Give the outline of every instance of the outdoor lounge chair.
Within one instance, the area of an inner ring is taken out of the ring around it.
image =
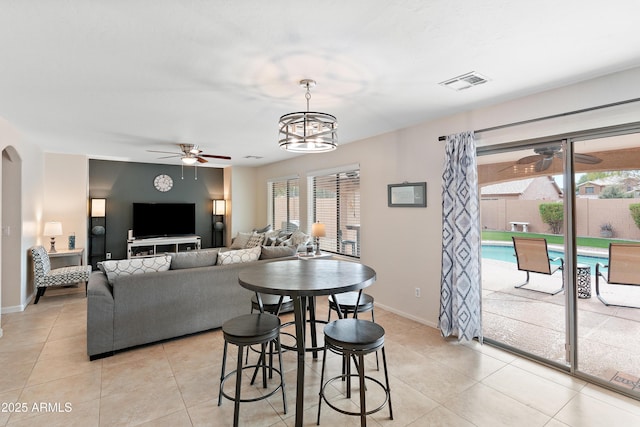
[[[551,275],[558,271],[562,272],[564,268],[564,262],[563,257],[549,258],[546,238],[534,238],[512,237],[517,263],[518,270],[526,272],[526,279],[524,283],[514,286],[520,288],[528,284],[530,279],[529,272]],[[559,289],[549,292],[537,289],[525,288],[525,289],[554,295],[564,290],[564,276],[562,273],[562,285]],[[552,261],[560,261],[560,265],[551,265]]]
[[[600,294],[600,276],[609,284],[618,285],[627,285],[640,286],[640,245],[634,244],[610,243],[609,248],[609,262],[607,266],[600,263],[596,263],[596,269],[595,288],[598,299],[607,306],[616,306],[632,308],[640,308],[637,306],[614,304],[607,302]],[[606,277],[601,270],[603,268],[607,270]]]

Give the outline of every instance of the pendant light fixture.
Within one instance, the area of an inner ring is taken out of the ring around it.
[[[304,79],[300,81],[300,86],[306,89],[305,97],[307,102],[307,112],[296,112],[283,115],[279,121],[279,145],[281,149],[297,153],[317,153],[331,151],[337,149],[337,120],[335,116],[325,113],[309,111],[309,102],[311,97],[310,89],[316,85],[315,81],[311,79]]]

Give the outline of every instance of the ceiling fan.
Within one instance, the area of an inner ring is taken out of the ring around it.
[[[150,150],[146,150],[149,152],[172,154],[169,156],[160,157],[160,159],[175,157],[180,157],[182,161],[185,165],[192,165],[198,162],[201,163],[206,163],[209,161],[205,158],[212,158],[225,160],[229,160],[232,158],[228,156],[205,154],[199,149],[197,145],[191,144],[177,144],[180,148],[181,153],[176,153],[164,151]]]
[[[563,154],[560,146],[546,146],[548,147],[534,148],[535,155],[527,156],[520,159],[516,162],[517,165],[521,165],[535,163],[535,171],[538,172],[544,171],[550,167],[554,158],[562,158]],[[577,163],[590,164],[597,164],[603,161],[601,159],[591,155],[578,153],[574,153],[574,159]]]

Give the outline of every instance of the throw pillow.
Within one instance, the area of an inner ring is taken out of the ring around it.
[[[301,245],[305,245],[310,242],[310,236],[299,230],[295,230],[291,235],[292,245],[297,248]]]
[[[251,236],[247,243],[246,242],[245,248],[251,248],[259,246],[262,244],[264,238],[264,234],[259,234],[254,232]]]
[[[234,239],[231,246],[230,245],[230,249],[244,249],[249,240],[253,234],[253,232],[246,233],[240,232],[239,232]]]
[[[267,259],[271,259],[291,256],[295,255],[296,251],[294,247],[290,246],[281,246],[277,247],[273,246],[262,246],[261,254],[260,255],[259,260]]]
[[[232,250],[218,253],[218,265],[227,265],[232,264],[249,262],[258,260],[261,252],[261,246],[256,246],[258,247],[248,249]]]
[[[174,270],[201,267],[216,265],[219,249],[215,249],[207,249],[187,251],[186,252],[168,253],[171,257],[171,262],[170,269]]]
[[[273,231],[268,231],[264,233],[265,238],[265,242],[269,239],[273,238],[275,242],[275,238],[279,236],[280,232],[280,230],[271,230]]]
[[[108,260],[102,262],[102,269],[107,276],[108,282],[112,285],[116,278],[123,276],[141,274],[145,273],[166,271],[170,269],[171,257],[168,255],[140,258],[121,260]]]
[[[283,237],[279,237],[276,239],[275,246],[290,246],[291,244],[291,239],[289,238]]]
[[[255,232],[261,234],[261,233],[265,233],[269,231],[271,231],[272,228],[271,224],[268,224],[268,225],[260,229],[254,229]]]

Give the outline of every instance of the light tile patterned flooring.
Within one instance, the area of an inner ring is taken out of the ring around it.
[[[26,312],[2,315],[4,335],[0,340],[0,425],[19,426],[228,426],[232,424],[233,404],[225,399],[219,408],[217,398],[223,339],[220,330],[212,331],[119,353],[111,357],[91,362],[86,355],[86,301],[83,292],[48,292],[38,305],[29,305]],[[489,346],[476,343],[461,344],[443,339],[436,330],[377,308],[376,319],[386,330],[386,346],[391,380],[394,420],[389,420],[387,408],[371,416],[369,425],[376,426],[621,426],[640,425],[640,403]],[[295,391],[295,356],[290,352],[284,355],[289,413],[283,414],[280,393],[266,400],[241,405],[241,426],[293,426]],[[308,355],[305,397],[305,425],[315,425],[321,362]],[[339,414],[323,404],[321,425],[356,426],[359,419]],[[331,400],[355,408],[357,397],[348,402],[336,388],[330,391]],[[375,357],[369,356],[367,371],[374,376],[382,375],[374,369]],[[335,375],[339,369],[339,359],[334,355],[329,365]],[[263,389],[245,385],[242,393],[257,394]],[[18,403],[27,403],[27,412],[14,412]],[[326,301],[319,301],[319,313],[326,313]],[[47,405],[34,412],[33,403]],[[376,387],[370,387],[372,399],[376,399]],[[236,363],[232,353],[229,364]],[[67,401],[70,411],[64,412]]]

